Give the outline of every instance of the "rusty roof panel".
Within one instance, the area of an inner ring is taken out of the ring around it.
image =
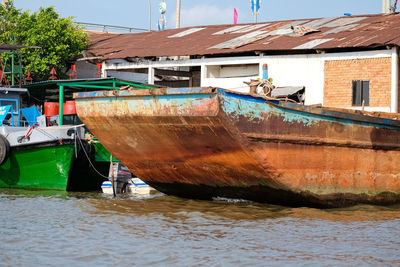
[[[323,27],[333,28],[334,27],[339,27],[344,26],[358,22],[365,19],[367,17],[345,17],[343,18],[339,18],[330,22],[326,24],[320,25]]]
[[[266,22],[254,24],[232,25],[214,25],[198,27],[190,27],[182,29],[172,29],[159,32],[153,32],[126,34],[94,34],[90,35],[91,44],[86,54],[92,56],[102,57],[103,59],[159,57],[166,56],[203,56],[219,54],[234,54],[261,51],[267,52],[277,50],[281,51],[297,49],[314,49],[355,48],[368,48],[373,49],[380,46],[393,45],[400,46],[400,14],[384,14],[331,18]],[[304,35],[293,31],[299,24],[307,30]],[[173,36],[179,38],[168,38]]]
[[[289,29],[295,26],[297,26],[307,22],[309,22],[309,20],[299,20],[297,21],[293,21],[289,23],[284,25],[277,29],[278,30],[285,29]]]
[[[266,33],[263,31],[256,31],[251,33],[250,33],[227,41],[209,48],[212,49],[214,48],[219,49],[224,49],[228,48],[233,47],[236,45],[234,44],[240,43],[244,41],[246,41],[259,35]]]
[[[350,25],[339,26],[341,27],[336,27],[323,33],[323,34],[327,35],[330,34],[337,33],[347,30],[353,30],[356,26],[357,28],[358,24],[348,24]]]
[[[286,35],[291,34],[295,31],[293,29],[289,28],[280,28],[270,33],[272,35]]]
[[[265,23],[261,24],[257,24],[247,27],[242,28],[238,30],[231,32],[234,33],[245,33],[256,30],[263,27],[270,25],[270,23]]]
[[[186,30],[179,33],[178,33],[175,34],[167,37],[171,38],[176,38],[185,36],[199,31],[205,29],[203,28],[193,28]]]
[[[323,25],[337,18],[338,17],[326,17],[328,18],[324,18],[313,20],[301,26],[304,26],[310,28],[318,29],[322,27],[322,25]]]
[[[304,44],[298,46],[292,49],[311,49],[321,44],[328,42],[332,40],[332,38],[328,38],[330,39],[316,39],[308,42]]]
[[[257,41],[265,38],[269,36],[269,33],[265,32],[263,32],[259,34],[244,40],[241,40],[232,44],[232,45],[228,48],[233,49],[253,43]]]
[[[251,25],[237,25],[226,29],[224,29],[215,33],[212,34],[215,35],[231,33],[244,28],[247,28]]]

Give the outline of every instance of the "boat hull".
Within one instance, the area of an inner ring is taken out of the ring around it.
[[[398,203],[400,199],[400,124],[395,121],[324,109],[300,107],[296,105],[276,105],[260,97],[238,94],[216,88],[193,88],[189,89],[161,89],[82,93],[75,95],[78,115],[85,124],[108,150],[119,159],[135,174],[157,190],[169,194],[192,198],[209,199],[215,197],[237,198],[293,206],[338,207],[361,203],[384,204]]]
[[[59,144],[58,143],[43,145],[43,144],[31,146],[25,148],[21,147],[17,149],[11,148],[8,159],[0,166],[0,187],[15,188],[38,189],[66,190],[72,161],[74,154],[74,144]]]

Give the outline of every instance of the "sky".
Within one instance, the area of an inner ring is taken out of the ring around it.
[[[151,12],[151,25],[149,22],[149,0],[14,0],[14,5],[18,8],[35,12],[41,7],[54,6],[57,12],[64,17],[73,17],[74,21],[79,22],[103,24],[148,29],[150,24],[152,29],[156,29],[157,22],[161,17],[159,10],[159,5],[162,0],[150,0]],[[273,0],[262,0],[258,22],[324,17],[341,16],[345,13],[350,13],[354,15],[382,13],[382,0]],[[250,9],[250,0],[181,0],[181,27],[217,24],[233,24],[233,13],[235,7],[239,15],[238,23],[247,23],[255,21]],[[167,21],[167,28],[175,28],[176,0],[165,0],[167,7],[166,17]]]

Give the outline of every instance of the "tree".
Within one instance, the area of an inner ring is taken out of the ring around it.
[[[27,46],[37,46],[41,47],[40,57],[37,57],[38,51],[30,49],[21,49],[24,69],[25,74],[29,69],[34,80],[47,80],[51,67],[55,68],[59,77],[63,78],[67,77],[65,73],[71,61],[82,53],[88,46],[88,38],[87,34],[83,32],[81,28],[73,23],[72,17],[62,18],[54,9],[54,7],[42,8],[32,14],[27,11],[22,12],[20,9],[16,9],[12,0],[7,2],[5,7],[0,6],[0,43],[9,44],[15,44]]]

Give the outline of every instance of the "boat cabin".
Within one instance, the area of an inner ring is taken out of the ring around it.
[[[27,120],[23,120],[22,113],[21,109],[23,104],[23,98],[28,96],[28,90],[23,88],[12,88],[0,87],[0,125],[20,126],[24,126],[24,124],[29,123]]]

